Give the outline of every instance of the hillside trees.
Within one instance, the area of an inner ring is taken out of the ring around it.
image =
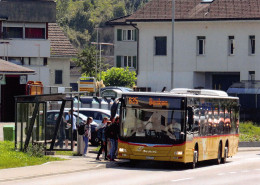
[[[70,40],[77,48],[81,49],[85,48],[88,43],[92,41],[96,41],[96,35],[97,30],[94,28],[104,26],[106,21],[115,18],[127,15],[132,13],[149,1],[150,0],[56,0],[57,14],[57,22],[64,30],[68,36]],[[106,39],[108,41],[112,43],[113,33],[109,33],[110,35],[101,35],[106,38],[110,38],[110,40]]]

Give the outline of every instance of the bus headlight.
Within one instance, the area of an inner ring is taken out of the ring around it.
[[[119,148],[119,152],[124,153],[126,153],[128,151],[124,148]]]
[[[183,155],[183,151],[177,151],[173,153],[175,154],[173,155]]]

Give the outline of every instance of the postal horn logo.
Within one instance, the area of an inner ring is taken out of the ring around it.
[[[139,146],[138,148],[137,146],[137,151],[139,151],[139,152],[143,150],[144,146]]]

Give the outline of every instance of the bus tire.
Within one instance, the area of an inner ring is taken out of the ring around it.
[[[224,157],[223,157],[221,162],[224,164],[225,163],[226,163],[228,155],[228,147],[226,146],[224,150]]]
[[[192,169],[195,169],[197,165],[198,159],[198,151],[195,150],[193,153],[193,160],[192,165]]]
[[[217,164],[220,164],[222,160],[222,145],[223,144],[219,143],[218,152],[217,160]]]

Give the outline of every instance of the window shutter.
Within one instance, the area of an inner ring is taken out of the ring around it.
[[[127,56],[124,56],[124,67],[127,67]]]
[[[122,29],[117,29],[117,41],[122,41]]]
[[[136,61],[137,57],[135,56],[133,56],[133,66],[136,70],[137,64],[137,59]]]
[[[121,56],[117,56],[116,59],[116,67],[121,67]]]
[[[137,30],[135,28],[134,33],[134,41],[137,41]]]

